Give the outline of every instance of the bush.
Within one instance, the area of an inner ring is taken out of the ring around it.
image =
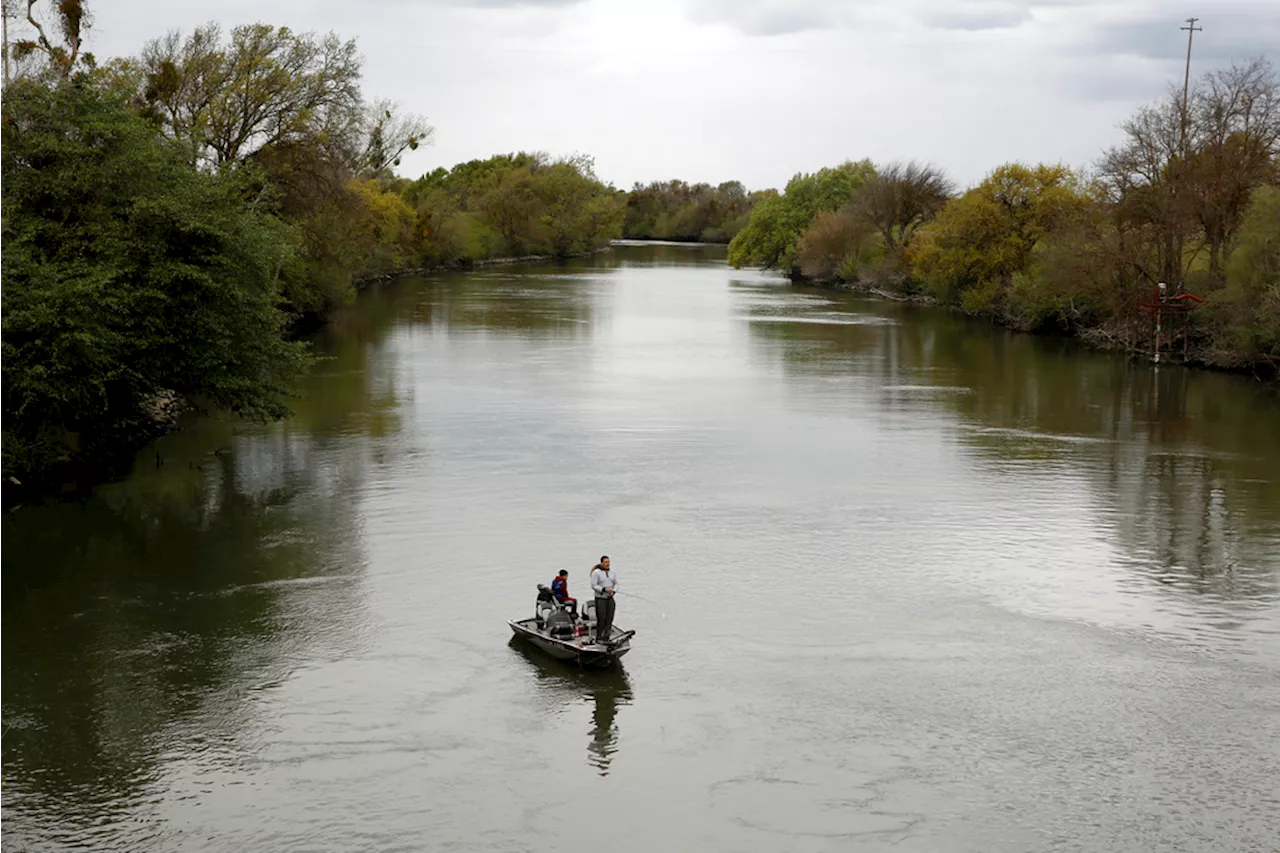
[[[102,448],[102,435],[140,434],[155,421],[154,399],[174,394],[253,417],[283,417],[292,380],[308,362],[304,344],[283,341],[282,273],[296,262],[294,235],[276,219],[245,208],[245,173],[196,171],[118,96],[81,79],[51,88],[20,81],[6,89],[3,107],[3,375],[5,474],[40,475],[59,459],[86,461]]]

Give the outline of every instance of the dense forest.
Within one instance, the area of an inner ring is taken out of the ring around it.
[[[1099,344],[1150,352],[1154,344],[1154,304],[1168,314],[1194,304],[1184,323],[1166,323],[1164,345],[1187,351],[1189,360],[1273,376],[1280,367],[1280,80],[1267,60],[1258,59],[1206,74],[1191,85],[1185,105],[1181,89],[1144,108],[1123,124],[1124,140],[1083,173],[1058,165],[1009,163],[996,168],[976,186],[959,193],[939,169],[915,163],[876,165],[864,160],[793,177],[781,195],[761,199],[729,248],[732,265],[778,268],[796,278],[839,282],[893,296],[932,299],[1022,330],[1075,334]]]

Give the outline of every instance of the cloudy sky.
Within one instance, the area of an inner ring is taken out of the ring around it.
[[[95,24],[87,47],[101,58],[136,53],[148,39],[215,20],[226,27],[257,21],[354,37],[365,59],[365,91],[427,117],[437,130],[435,144],[406,158],[400,172],[412,177],[439,165],[521,149],[594,155],[600,177],[621,187],[654,179],[741,180],[753,188],[782,185],[790,175],[853,158],[928,160],[943,167],[962,184],[974,182],[996,164],[1015,159],[1087,165],[1117,137],[1116,125],[1135,108],[1181,82],[1186,41],[1179,27],[1189,14],[1202,17],[1193,55],[1192,73],[1264,53],[1280,66],[1280,0],[643,0],[251,0],[111,0],[92,4]]]

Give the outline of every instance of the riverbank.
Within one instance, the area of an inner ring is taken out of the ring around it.
[[[971,312],[958,305],[950,305],[923,291],[902,292],[865,282],[852,282],[835,279],[812,279],[794,275],[790,280],[794,284],[910,304],[939,307],[976,320],[981,320],[1016,332],[1044,337],[1067,337],[1093,349],[1124,352],[1134,359],[1154,360],[1154,348],[1144,348],[1133,344],[1138,325],[1151,327],[1145,337],[1154,342],[1154,320],[1142,324],[1141,317],[1135,318],[1127,325],[1119,324],[1113,328],[1099,326],[1070,330],[1050,330],[1022,328],[989,312]],[[1259,382],[1280,385],[1280,359],[1251,365],[1233,365],[1215,361],[1213,351],[1202,342],[1197,342],[1194,333],[1183,357],[1181,338],[1177,326],[1165,326],[1165,335],[1160,351],[1160,363],[1164,364],[1251,377]]]
[[[610,251],[615,242],[590,251],[573,253],[562,255],[538,254],[508,257],[500,257],[480,259],[466,259],[430,266],[400,269],[385,273],[362,276],[354,279],[353,284],[358,291],[372,284],[389,281],[409,276],[436,274],[442,272],[461,271],[492,266],[500,266],[524,263],[553,262],[584,258]]]

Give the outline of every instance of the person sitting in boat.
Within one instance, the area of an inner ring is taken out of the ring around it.
[[[577,602],[576,598],[570,597],[568,593],[567,583],[568,573],[566,569],[560,569],[558,576],[551,582],[551,588],[553,595],[557,601],[568,605],[571,613],[575,620],[577,617]]]

